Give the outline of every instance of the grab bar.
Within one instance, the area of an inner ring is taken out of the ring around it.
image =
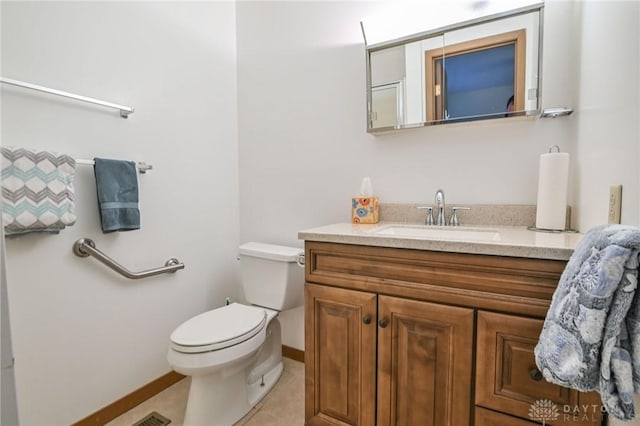
[[[172,273],[185,268],[185,265],[174,258],[167,260],[164,267],[157,268],[138,272],[132,272],[96,248],[94,241],[88,238],[80,238],[73,244],[73,253],[80,257],[85,257],[92,256],[115,271],[128,278],[133,279],[137,279],[165,273]]]

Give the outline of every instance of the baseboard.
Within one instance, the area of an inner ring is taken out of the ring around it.
[[[181,374],[172,371],[143,386],[122,398],[73,424],[70,426],[88,426],[103,425],[116,418],[184,378]],[[283,345],[282,348],[282,356],[304,363],[304,351]]]
[[[287,346],[283,345],[282,348],[282,355],[285,357],[295,360],[295,361],[304,362],[304,351]]]
[[[71,426],[84,426],[103,425],[121,415],[179,381],[185,377],[178,373],[172,371],[143,386],[122,398],[77,422]]]

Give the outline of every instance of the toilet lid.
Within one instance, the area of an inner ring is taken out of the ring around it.
[[[232,304],[200,314],[188,320],[179,326],[170,336],[173,348],[181,352],[196,353],[222,349],[242,342],[258,334],[265,327],[267,316],[266,311],[262,308],[233,303]]]

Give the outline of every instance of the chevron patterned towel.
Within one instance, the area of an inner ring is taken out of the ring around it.
[[[75,174],[75,159],[67,155],[21,148],[1,147],[2,207],[3,221],[6,236],[34,232],[50,232],[57,233],[62,229],[75,223],[73,178]]]

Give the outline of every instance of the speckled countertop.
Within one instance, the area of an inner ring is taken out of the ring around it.
[[[384,247],[480,254],[560,260],[568,260],[583,234],[576,233],[546,233],[527,230],[525,226],[462,226],[458,228],[443,227],[445,229],[457,230],[462,232],[452,232],[460,235],[418,236],[383,235],[379,233],[391,227],[424,229],[429,228],[437,229],[442,227],[415,225],[404,223],[380,222],[374,225],[341,223],[299,231],[298,238],[302,240]],[[491,233],[495,237],[490,241],[485,241],[474,237],[483,233]],[[472,231],[467,233],[468,239],[465,235],[465,230]]]

